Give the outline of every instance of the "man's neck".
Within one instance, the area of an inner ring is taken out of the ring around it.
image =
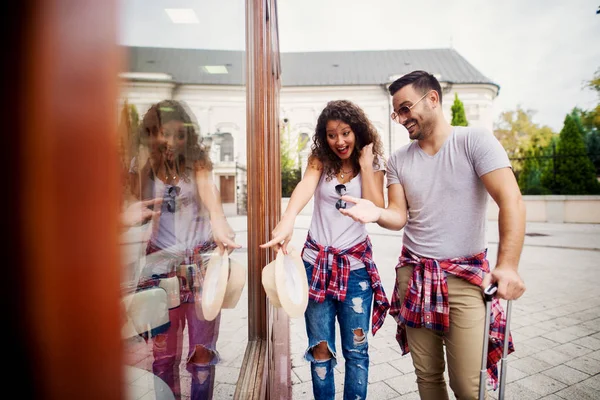
[[[432,128],[432,134],[423,140],[419,140],[418,144],[422,150],[426,153],[430,155],[435,155],[441,148],[447,139],[450,135],[452,131],[452,127],[443,117],[439,117],[435,123]]]

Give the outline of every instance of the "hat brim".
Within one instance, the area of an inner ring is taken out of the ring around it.
[[[122,305],[126,313],[127,319],[122,327],[121,333],[123,338],[128,338],[145,333],[153,337],[156,332],[165,330],[169,325],[169,313],[167,303],[167,293],[163,288],[156,287],[129,294],[121,299]]]
[[[273,260],[263,268],[262,273],[262,277],[261,281],[266,294],[270,302],[274,307],[281,308],[281,304],[277,292],[275,278],[275,268],[276,260]]]
[[[279,251],[276,258],[275,273],[275,280],[277,295],[282,307],[291,318],[297,318],[303,316],[306,310],[308,303],[308,282],[305,267],[299,252],[292,248],[285,256],[282,251]]]
[[[202,301],[202,311],[204,319],[208,321],[214,320],[221,310],[226,290],[228,278],[229,270],[228,266],[229,262],[229,258],[227,254],[220,255],[217,249],[215,250],[209,260],[207,267],[206,274],[203,281],[202,294],[201,303]]]
[[[230,257],[227,257],[229,265],[228,274],[228,278],[224,297],[221,308],[226,309],[230,309],[235,308],[240,298],[246,282],[246,270],[241,263]]]

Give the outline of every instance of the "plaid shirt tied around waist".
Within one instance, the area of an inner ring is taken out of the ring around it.
[[[398,281],[395,285],[390,312],[398,324],[396,338],[401,348],[403,356],[409,352],[408,343],[406,333],[406,327],[417,328],[424,328],[446,333],[450,328],[449,313],[448,288],[446,278],[446,272],[477,286],[481,286],[485,274],[490,272],[489,263],[486,257],[487,250],[473,256],[441,260],[419,257],[411,253],[407,248],[403,247],[396,269],[408,266],[414,266],[413,273],[409,281],[405,297],[401,303],[398,293]],[[497,363],[502,357],[505,334],[506,318],[499,300],[494,298],[491,305],[491,321],[489,329],[489,340],[487,360],[487,371],[490,382],[495,390],[498,385],[498,374]],[[514,351],[512,337],[509,333],[509,354]]]
[[[340,249],[330,246],[323,246],[314,241],[309,232],[302,252],[307,248],[318,252],[309,286],[309,299],[322,303],[327,296],[339,301],[344,301],[346,297],[348,280],[350,272],[350,261],[348,257],[352,256],[363,262],[369,275],[374,295],[374,304],[372,314],[372,333],[375,334],[383,324],[390,305],[384,291],[376,265],[372,258],[372,247],[369,237],[349,249]],[[328,266],[329,254],[333,255],[330,277]]]
[[[158,274],[143,280],[138,283],[138,290],[154,286],[158,286],[160,279],[178,276],[180,283],[180,303],[193,303],[196,298],[202,298],[203,281],[206,273],[207,263],[202,260],[217,247],[213,239],[199,243],[195,247],[181,251],[171,252],[168,250],[162,249],[153,242],[149,241],[146,248],[146,256],[161,251],[168,253],[165,258],[171,258],[171,265],[168,266],[169,272]],[[195,265],[195,268],[187,268],[185,271],[179,268],[180,265]]]

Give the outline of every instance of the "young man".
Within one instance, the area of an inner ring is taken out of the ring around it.
[[[445,120],[442,109],[442,90],[436,78],[425,71],[414,71],[393,82],[389,88],[395,110],[390,118],[406,127],[412,142],[396,151],[389,160],[387,170],[388,208],[380,208],[365,199],[342,197],[357,205],[339,211],[362,223],[377,222],[380,226],[394,230],[404,229],[403,246],[396,270],[397,276],[390,314],[398,321],[398,340],[404,353],[411,352],[421,399],[448,399],[444,375],[444,345],[446,349],[450,386],[456,397],[462,399],[477,399],[483,346],[485,307],[481,290],[493,282],[498,284],[497,298],[517,299],[524,293],[525,286],[517,271],[524,238],[526,211],[505,150],[490,132],[477,128],[452,126]],[[486,213],[488,193],[499,206],[499,245],[496,265],[491,274],[486,257]],[[490,332],[493,337],[503,339],[504,316],[499,302],[496,298],[493,304],[494,315]],[[495,387],[497,382],[496,364],[501,355],[498,341],[490,341],[488,372]]]

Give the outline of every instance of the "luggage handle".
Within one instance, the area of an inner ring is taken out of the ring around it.
[[[497,283],[493,283],[486,287],[483,292],[486,302],[492,301],[495,296],[497,292],[498,286],[497,288]]]
[[[483,290],[486,308],[484,335],[482,363],[480,374],[479,400],[485,400],[487,374],[487,358],[489,339],[489,330],[491,315],[491,303],[498,290],[497,283],[492,283]],[[509,344],[510,324],[512,301],[508,299],[507,303],[506,312],[505,338],[503,346],[503,354],[501,360],[501,364],[499,382],[499,389],[498,400],[504,400],[506,380],[507,357]]]

